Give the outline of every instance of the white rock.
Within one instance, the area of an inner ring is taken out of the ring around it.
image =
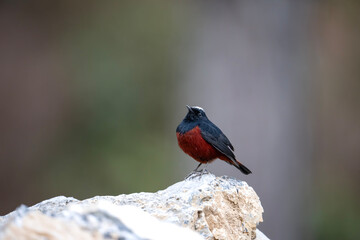
[[[255,228],[262,220],[263,209],[255,191],[244,182],[225,177],[216,177],[210,173],[201,175],[194,175],[188,179],[177,183],[164,190],[153,193],[136,193],[127,195],[111,196],[98,196],[81,201],[72,198],[58,197],[44,201],[30,208],[22,207],[6,216],[0,218],[0,239],[21,239],[8,237],[14,235],[14,231],[19,234],[27,231],[40,233],[44,222],[53,223],[47,229],[58,236],[63,232],[81,234],[82,239],[116,239],[120,237],[127,239],[223,239],[231,240],[252,239],[264,240],[268,238]],[[34,221],[38,224],[26,224],[30,221]],[[58,231],[51,231],[55,225]],[[53,236],[47,239],[59,239]],[[37,225],[36,229],[29,227]],[[188,229],[179,228],[179,225]],[[198,236],[194,231],[201,233]]]

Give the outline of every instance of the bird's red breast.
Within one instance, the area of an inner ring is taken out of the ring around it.
[[[178,132],[177,135],[178,143],[180,147],[185,153],[189,155],[196,160],[202,163],[206,163],[218,158],[225,160],[224,158],[229,159],[217,150],[214,147],[204,140],[201,134],[200,129],[197,125],[196,127],[182,134]]]

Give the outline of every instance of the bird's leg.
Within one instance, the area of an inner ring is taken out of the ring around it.
[[[210,172],[206,169],[208,165],[208,161],[205,165],[205,167],[200,171],[201,173],[201,175],[206,174],[207,174]]]
[[[205,166],[202,170],[198,170],[199,168],[203,163],[199,163],[199,164],[185,179],[185,180],[187,179],[196,178],[194,177],[199,177],[201,178],[203,174],[208,174],[210,173],[206,168],[208,164],[208,161],[205,165]]]
[[[202,163],[198,163],[200,164],[192,171],[194,172],[198,172],[198,168],[202,165]]]
[[[199,165],[187,176],[186,176],[185,180],[189,178],[193,178],[194,176],[192,175],[198,175],[200,173],[201,175],[201,171],[198,170],[199,168],[202,164],[203,163],[199,163]]]

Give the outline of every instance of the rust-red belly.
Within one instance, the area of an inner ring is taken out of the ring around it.
[[[212,146],[203,139],[201,135],[200,129],[198,126],[183,134],[177,133],[177,135],[178,143],[180,147],[184,152],[192,157],[196,160],[203,163],[206,163],[213,160],[217,158],[221,158],[226,157],[218,151]]]

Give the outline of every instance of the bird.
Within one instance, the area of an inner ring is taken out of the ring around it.
[[[234,147],[222,131],[214,124],[210,121],[205,113],[204,109],[198,106],[190,106],[186,105],[188,112],[187,114],[180,124],[176,127],[176,133],[179,147],[187,154],[200,163],[192,172],[198,172],[198,168],[203,164],[206,164],[212,162],[216,159],[222,160],[240,170],[245,175],[252,173],[250,170],[237,160],[234,154]]]

